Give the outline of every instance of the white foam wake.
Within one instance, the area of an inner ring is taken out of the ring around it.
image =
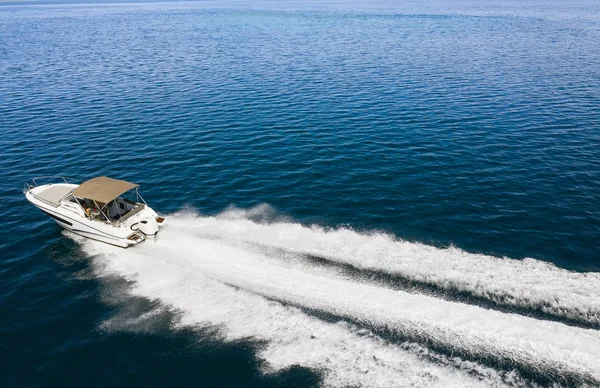
[[[582,273],[563,270],[549,263],[532,259],[516,260],[469,253],[456,248],[441,249],[423,244],[402,241],[383,233],[362,234],[349,229],[331,230],[316,226],[307,227],[294,222],[256,223],[247,218],[260,218],[262,214],[270,215],[273,211],[267,204],[248,210],[231,209],[215,217],[199,217],[191,213],[178,215],[177,227],[193,229],[198,233],[251,242],[284,249],[295,252],[315,255],[362,269],[376,270],[398,275],[404,278],[433,285],[442,289],[468,292],[475,296],[506,306],[537,309],[546,313],[595,325],[600,325],[600,273]]]
[[[600,332],[490,310],[355,282],[340,278],[322,268],[315,268],[305,263],[293,264],[228,242],[227,238],[234,236],[272,244],[287,240],[298,244],[298,235],[322,233],[327,240],[328,232],[287,224],[258,225],[246,220],[207,218],[188,216],[171,216],[157,243],[148,243],[130,250],[122,250],[87,241],[82,245],[90,254],[100,254],[97,259],[99,274],[114,273],[136,280],[133,293],[150,298],[156,298],[185,312],[183,324],[224,325],[226,338],[233,339],[251,337],[268,341],[268,346],[260,355],[275,369],[298,364],[326,371],[326,382],[332,385],[390,386],[415,384],[424,386],[477,385],[478,381],[460,372],[460,368],[474,368],[463,361],[457,370],[432,365],[402,348],[371,336],[363,336],[350,326],[330,324],[261,297],[288,302],[296,306],[324,312],[374,328],[381,328],[403,336],[446,348],[451,352],[521,365],[536,372],[550,371],[554,374],[574,374],[600,380]],[[479,374],[486,375],[485,384],[499,384],[500,375],[475,364]],[[228,237],[216,240],[205,237],[206,232]]]
[[[138,247],[126,251],[87,240],[80,240],[86,252],[95,256],[94,265],[96,273],[100,276],[119,275],[135,282],[131,291],[134,295],[159,300],[183,312],[180,326],[216,326],[222,329],[223,339],[229,341],[250,339],[266,342],[266,346],[260,348],[258,356],[264,361],[265,374],[296,365],[311,368],[323,374],[324,382],[326,386],[403,387],[468,387],[505,386],[505,382],[520,382],[515,373],[499,373],[476,363],[435,355],[436,362],[428,361],[428,350],[416,344],[392,344],[348,323],[329,323],[306,314],[294,307],[285,306],[243,289],[234,288],[214,279],[222,276],[243,286],[243,279],[250,275],[247,265],[261,266],[262,259],[253,258],[243,251],[231,250],[220,242],[184,239],[178,239],[166,232],[158,244]],[[132,330],[130,321],[127,330]]]

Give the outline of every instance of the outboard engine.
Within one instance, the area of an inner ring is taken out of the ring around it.
[[[153,237],[157,234],[158,230],[158,224],[154,218],[148,218],[150,219],[143,220],[136,223],[131,226],[131,230],[137,230],[141,232],[148,237]]]

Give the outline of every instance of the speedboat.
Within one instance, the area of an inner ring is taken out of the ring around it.
[[[63,177],[39,177],[32,180],[33,184],[26,183],[23,191],[27,199],[34,205],[53,219],[62,227],[76,234],[92,239],[125,248],[137,244],[150,238],[155,238],[158,233],[160,227],[166,223],[166,219],[160,216],[148,206],[138,191],[139,185],[121,180],[101,176],[86,181],[80,184],[73,183],[71,179]],[[50,178],[60,181],[56,183],[37,184],[37,181]]]

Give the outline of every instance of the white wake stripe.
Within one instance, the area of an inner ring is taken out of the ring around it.
[[[229,211],[217,217],[199,217],[191,214],[178,216],[175,222],[178,228],[193,229],[200,233],[231,239],[243,240],[289,250],[294,252],[316,255],[363,269],[377,270],[400,275],[406,278],[435,285],[443,289],[453,289],[470,292],[474,295],[505,305],[536,309],[558,316],[600,325],[600,273],[579,273],[560,269],[549,263],[531,259],[518,260],[468,253],[456,248],[441,249],[422,244],[399,241],[383,233],[363,234],[347,229],[329,230],[318,227],[308,227],[289,222],[266,224],[259,224],[243,218],[248,211]]]
[[[141,246],[125,251],[96,242],[81,240],[85,250],[95,256],[95,270],[101,276],[113,275],[124,276],[135,281],[132,294],[159,300],[184,312],[181,325],[208,325],[221,327],[225,339],[231,341],[248,339],[266,341],[266,345],[259,351],[259,356],[266,361],[266,372],[275,371],[294,365],[309,367],[324,373],[325,384],[331,386],[402,387],[471,387],[504,386],[498,373],[475,363],[446,359],[454,367],[444,367],[424,360],[417,355],[428,351],[418,346],[396,346],[343,323],[331,324],[309,316],[294,308],[284,306],[243,290],[237,290],[205,276],[212,275],[217,277],[229,272],[228,280],[247,276],[247,267],[237,262],[245,253],[211,242],[198,241],[191,244],[189,240],[163,236],[158,244]],[[515,376],[508,374],[508,379],[518,380]],[[225,268],[221,265],[227,261],[231,264]],[[215,253],[226,256],[212,257]],[[260,259],[252,265],[260,265]]]
[[[145,245],[126,251],[118,250],[109,261],[109,267],[121,274],[138,274],[136,292],[147,297],[158,298],[189,313],[192,322],[228,322],[231,317],[202,319],[204,301],[195,300],[203,291],[188,294],[198,279],[206,276],[271,298],[288,301],[298,306],[324,311],[389,329],[408,336],[426,338],[442,346],[462,352],[499,359],[509,359],[519,364],[542,370],[549,369],[561,373],[573,372],[600,380],[600,332],[567,326],[559,323],[537,320],[428,297],[357,283],[331,276],[313,273],[310,269],[290,268],[277,264],[268,257],[229,245],[224,241],[213,241],[195,237],[190,228],[183,228],[176,217],[170,217],[171,228],[163,230],[158,243]],[[102,252],[111,252],[112,248],[89,242],[84,247],[94,246]],[[226,298],[222,299],[224,316],[231,307]],[[287,323],[279,328],[287,328]]]

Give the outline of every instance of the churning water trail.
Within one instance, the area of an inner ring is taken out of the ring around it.
[[[475,299],[488,301],[490,306],[507,307],[526,312],[538,311],[547,316],[593,328],[600,328],[600,274],[575,272],[562,269],[550,263],[529,258],[519,260],[469,253],[454,247],[443,249],[418,243],[403,241],[385,233],[359,233],[350,229],[327,229],[317,226],[309,226],[275,218],[274,222],[262,223],[252,221],[263,218],[265,214],[274,217],[272,209],[267,204],[251,209],[231,209],[213,217],[199,218],[193,214],[180,216],[181,226],[197,232],[231,240],[246,241],[302,254],[314,255],[336,263],[397,276],[401,279],[432,287],[445,294],[470,295]]]
[[[330,323],[306,314],[294,307],[283,305],[238,287],[232,287],[214,279],[190,265],[173,251],[165,256],[138,251],[124,252],[91,241],[83,241],[84,249],[91,254],[98,255],[94,263],[99,276],[121,275],[136,282],[132,291],[134,295],[159,300],[183,312],[181,326],[207,326],[220,328],[225,341],[238,341],[250,338],[266,344],[261,349],[259,355],[264,361],[264,372],[269,373],[295,365],[313,368],[323,373],[324,383],[330,386],[361,386],[384,387],[397,386],[468,387],[505,386],[507,382],[521,382],[514,373],[500,373],[473,362],[467,362],[431,353],[425,348],[416,344],[393,344],[353,325],[344,322]],[[127,330],[136,323],[129,320]],[[234,257],[230,266],[237,267]],[[145,324],[141,318],[142,325],[141,331],[145,330]]]
[[[268,343],[259,355],[266,361],[266,368],[279,369],[296,364],[323,371],[326,384],[337,386],[349,385],[382,386],[415,384],[419,385],[464,386],[516,384],[531,378],[540,383],[593,384],[600,382],[600,332],[444,300],[432,296],[410,293],[350,279],[326,268],[273,255],[272,246],[335,257],[339,260],[365,260],[392,268],[396,260],[399,268],[408,271],[411,257],[416,268],[412,273],[442,282],[457,278],[461,271],[467,271],[464,284],[476,284],[475,280],[493,279],[496,268],[512,268],[512,274],[527,279],[524,283],[515,278],[509,285],[499,281],[491,285],[479,284],[499,295],[523,295],[536,276],[566,276],[566,272],[550,266],[520,265],[518,261],[473,255],[454,249],[445,250],[397,241],[383,234],[366,235],[347,230],[328,230],[281,221],[263,224],[247,219],[270,210],[264,207],[246,211],[232,210],[215,217],[204,217],[189,213],[173,214],[157,242],[123,250],[90,241],[82,241],[84,250],[95,257],[95,269],[100,276],[115,274],[134,281],[132,294],[160,301],[183,312],[182,325],[221,326],[226,339],[252,338]],[[549,285],[545,296],[536,288],[539,297],[560,294],[563,290]],[[267,246],[265,253],[256,245],[246,249],[239,239]],[[442,263],[451,258],[458,259],[451,271]],[[320,319],[319,313],[336,318],[332,321]],[[472,268],[469,264],[478,263],[484,267]],[[426,265],[420,261],[432,256]]]

